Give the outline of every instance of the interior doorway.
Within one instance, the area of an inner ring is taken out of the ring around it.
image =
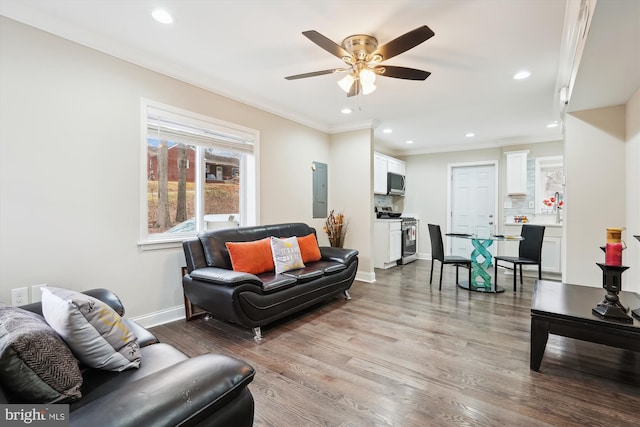
[[[449,223],[447,228],[450,232],[476,234],[480,236],[489,235],[497,230],[497,161],[491,162],[456,164],[449,165],[449,192],[448,213]],[[472,250],[471,240],[451,237],[449,246],[450,254],[468,257]],[[491,253],[495,255],[495,247],[493,244],[489,249]]]

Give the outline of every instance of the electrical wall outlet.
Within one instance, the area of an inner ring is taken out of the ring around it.
[[[46,282],[45,284],[35,285],[34,284],[31,288],[31,301],[32,303],[41,302],[42,298],[42,292],[41,288],[47,286]]]
[[[21,288],[16,288],[11,290],[11,306],[18,306],[25,305],[29,303],[29,287],[23,287]]]

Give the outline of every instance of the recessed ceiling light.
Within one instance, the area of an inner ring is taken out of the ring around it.
[[[412,140],[408,140],[407,139],[406,144],[412,144],[415,142]]]
[[[347,107],[341,109],[341,113],[346,114],[350,114],[354,111],[351,108]]]
[[[475,136],[475,134],[471,132],[468,133],[467,134],[466,132],[465,137],[470,138]]]
[[[554,122],[547,124],[546,127],[549,128],[554,128],[558,126],[559,125],[558,122]]]
[[[152,17],[157,21],[164,24],[170,24],[174,21],[172,17],[166,10],[162,9],[157,9],[152,12]]]
[[[523,70],[524,71],[520,71],[513,76],[514,79],[519,80],[525,79],[529,77],[530,77],[531,73],[529,71]]]
[[[384,128],[386,129],[383,129],[383,133],[388,134],[392,133],[392,129],[388,128]]]

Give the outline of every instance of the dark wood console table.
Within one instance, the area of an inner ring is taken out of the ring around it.
[[[553,334],[630,350],[640,352],[640,321],[634,318],[632,323],[625,323],[604,319],[592,313],[592,308],[604,299],[605,289],[601,287],[593,287],[565,284],[557,282],[538,280],[535,285],[533,293],[531,313],[531,337],[530,370],[539,371],[549,334]],[[619,295],[621,303],[627,308],[634,309],[640,307],[640,295],[634,293],[621,291]]]

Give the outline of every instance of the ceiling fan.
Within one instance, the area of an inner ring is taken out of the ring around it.
[[[371,93],[376,88],[374,83],[377,75],[388,77],[411,80],[424,80],[432,73],[412,68],[379,64],[422,43],[435,35],[431,29],[425,25],[404,34],[393,40],[379,47],[377,39],[373,36],[361,34],[352,35],[344,39],[341,46],[314,30],[306,31],[301,34],[328,52],[344,61],[348,67],[331,69],[289,76],[284,79],[292,80],[335,73],[350,72],[337,83],[346,92],[348,97],[361,94],[365,95]]]

